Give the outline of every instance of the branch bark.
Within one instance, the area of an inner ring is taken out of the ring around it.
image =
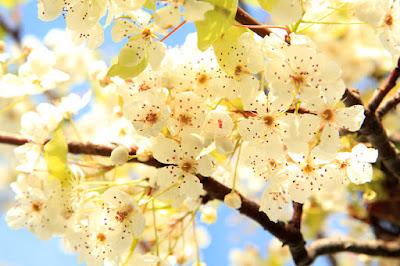
[[[257,222],[266,230],[283,242],[283,244],[287,244],[292,252],[292,255],[295,261],[299,261],[306,255],[305,242],[299,230],[294,227],[290,224],[286,225],[282,222],[275,223],[271,221],[265,213],[259,211],[260,206],[256,203],[250,200],[249,200],[239,193],[242,200],[242,206],[238,211],[242,214],[247,216]],[[105,156],[110,156],[112,151],[117,147],[117,145],[111,144],[95,144],[87,142],[87,143],[76,141],[69,141],[67,142],[69,153]],[[198,174],[198,177],[203,185],[204,190],[207,191],[207,200],[217,199],[223,201],[226,194],[230,193],[231,189],[220,183],[212,177],[205,177]],[[22,145],[29,142],[29,140],[21,136],[4,132],[0,132],[0,143],[15,145]],[[141,163],[159,168],[165,166],[152,157],[143,163],[134,158],[128,162],[134,162]],[[134,147],[130,149],[130,155],[135,155],[138,148]]]
[[[1,15],[0,16],[0,27],[4,29],[4,31],[10,35],[16,42],[18,45],[21,44],[21,30],[19,26],[13,27],[12,28],[9,24],[10,19],[3,18],[5,17]]]
[[[368,141],[372,144],[372,146],[378,150],[380,159],[385,166],[390,172],[395,177],[400,180],[400,154],[396,147],[389,139],[383,127],[381,122],[377,116],[376,112],[371,112],[366,106],[365,111],[365,119],[363,124],[359,132],[367,137]],[[362,101],[358,92],[359,91],[346,89],[343,99],[346,106],[359,105],[363,105]]]
[[[383,88],[378,88],[380,89],[376,90],[373,96],[369,102],[366,109],[368,109],[370,112],[375,113],[375,112],[385,96],[390,92],[390,90],[394,88],[396,84],[397,79],[400,77],[400,59],[399,57],[398,63],[396,67],[390,74]]]
[[[239,6],[235,17],[235,20],[244,25],[263,25],[263,24],[256,20],[250,15],[242,9]],[[253,32],[257,33],[259,36],[264,37],[267,35],[269,36],[272,33],[270,29],[266,28],[250,28]]]
[[[364,254],[374,256],[393,257],[400,257],[400,243],[396,241],[397,242],[385,242],[380,240],[362,241],[357,240],[353,239],[338,239],[326,238],[313,241],[307,249],[309,256],[306,260],[302,261],[299,265],[310,265],[318,256],[327,254],[331,254],[339,252],[351,252],[360,254]]]
[[[282,241],[283,245],[288,245],[294,261],[299,265],[308,265],[312,263],[317,256],[327,254],[343,251],[347,251],[371,255],[376,255],[390,257],[400,257],[400,248],[399,244],[395,245],[388,243],[376,241],[364,242],[359,242],[355,240],[340,240],[324,239],[313,241],[308,248],[304,248],[306,243],[300,231],[300,227],[302,211],[302,204],[294,203],[294,214],[292,220],[287,224],[280,222],[276,223],[271,221],[265,213],[259,211],[259,205],[238,193],[242,200],[242,206],[238,211],[256,222],[278,239]],[[110,156],[113,149],[118,146],[115,144],[99,144],[87,143],[76,141],[68,141],[68,149],[70,153],[104,156]],[[206,177],[197,175],[207,193],[207,200],[215,199],[223,201],[226,194],[230,193],[231,189],[211,177]],[[0,143],[15,145],[22,145],[30,141],[22,136],[0,132]],[[137,162],[156,167],[166,166],[151,157],[147,162],[141,162],[136,159],[129,160],[131,162]],[[130,151],[131,156],[136,154],[137,148],[133,147]]]
[[[399,104],[400,102],[400,92],[397,92],[395,95],[388,99],[380,105],[376,112],[379,119],[381,120],[387,113],[396,108],[397,104]]]

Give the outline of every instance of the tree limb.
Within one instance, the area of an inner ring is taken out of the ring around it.
[[[263,25],[263,24],[256,20],[250,15],[242,9],[239,6],[235,17],[235,20],[244,25]],[[259,36],[264,37],[267,35],[269,36],[272,33],[271,30],[266,27],[264,28],[250,28],[253,32],[257,33]]]
[[[396,147],[389,139],[383,127],[381,122],[378,118],[376,113],[370,111],[367,106],[365,109],[365,119],[363,124],[359,132],[367,137],[368,141],[372,144],[372,146],[378,150],[380,159],[385,166],[390,172],[395,177],[400,180],[400,154]],[[343,96],[343,100],[346,106],[359,105],[363,105],[358,91],[346,89],[345,93]]]
[[[271,221],[265,213],[259,211],[260,206],[256,203],[246,198],[239,193],[242,200],[242,206],[238,211],[257,222],[266,230],[276,237],[285,244],[287,244],[292,252],[292,255],[295,261],[300,261],[306,255],[305,242],[299,230],[290,225],[286,225],[282,222],[275,223]],[[67,143],[69,152],[76,154],[83,154],[105,156],[110,156],[113,149],[117,148],[117,145],[111,144],[95,144],[87,142],[87,143],[76,141],[68,141]],[[207,191],[208,200],[215,199],[223,201],[226,194],[230,193],[231,189],[220,183],[212,177],[204,177],[200,175],[197,175],[203,185],[204,190]],[[29,140],[21,136],[4,132],[0,132],[0,143],[3,143],[15,145],[22,145],[29,142]],[[135,158],[130,160],[129,162],[137,162],[156,167],[161,167],[166,166],[150,156],[149,160],[142,162]],[[130,155],[135,155],[138,148],[130,148]]]
[[[400,92],[397,92],[395,95],[388,99],[380,105],[376,112],[378,117],[380,120],[390,111],[396,108],[397,104],[399,104],[400,102]]]
[[[19,26],[13,27],[10,26],[7,21],[10,21],[10,19],[6,19],[3,15],[0,15],[0,27],[4,29],[4,31],[8,34],[15,40],[17,44],[21,44],[21,30]]]
[[[392,89],[395,87],[397,79],[400,77],[400,59],[399,57],[398,63],[396,67],[390,74],[383,88],[378,88],[380,89],[376,90],[373,96],[369,102],[366,109],[367,109],[374,114],[376,110],[381,103],[383,99],[390,91]]]
[[[354,240],[339,240],[323,239],[314,241],[306,250],[305,245],[305,241],[300,231],[300,227],[302,210],[302,204],[294,203],[294,214],[292,220],[287,224],[280,222],[276,223],[271,221],[264,212],[259,211],[260,206],[256,203],[246,198],[238,192],[242,200],[242,206],[238,211],[242,214],[250,218],[259,224],[267,231],[284,243],[284,245],[288,245],[293,258],[296,264],[303,265],[308,265],[312,263],[317,256],[327,254],[343,251],[347,251],[371,255],[376,255],[390,257],[400,257],[400,247],[398,243],[394,244],[376,241],[364,242],[358,242]],[[68,149],[70,153],[104,156],[110,156],[113,149],[118,146],[115,144],[99,144],[87,143],[76,141],[68,141]],[[230,193],[231,189],[211,177],[206,177],[197,175],[201,182],[209,200],[215,199],[223,201],[226,194]],[[0,143],[15,145],[22,145],[30,141],[22,136],[0,132]],[[129,160],[132,162],[137,162],[156,167],[161,167],[165,165],[156,160],[152,157],[147,161],[141,162],[136,159]],[[130,152],[131,156],[136,154],[137,148],[131,148]]]
[[[353,239],[338,239],[326,238],[313,241],[307,249],[308,254],[308,258],[300,263],[299,265],[310,265],[318,256],[327,254],[331,254],[339,252],[351,252],[359,254],[364,254],[373,256],[392,257],[400,258],[400,243],[396,241],[394,242],[385,242],[380,240],[362,241],[357,240]]]

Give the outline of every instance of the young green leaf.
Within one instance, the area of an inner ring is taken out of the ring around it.
[[[198,46],[199,50],[204,51],[208,49],[226,30],[232,26],[234,20],[238,5],[238,0],[204,0],[214,5],[214,10],[208,11],[205,15],[205,20],[195,22],[197,30],[198,36]]]
[[[44,158],[47,166],[52,177],[56,177],[61,181],[65,180],[68,176],[67,165],[67,158],[68,148],[66,140],[62,129],[58,128],[55,132],[52,139],[44,146]]]
[[[110,69],[107,74],[107,77],[119,76],[120,78],[125,79],[133,78],[137,76],[142,72],[143,72],[149,63],[148,57],[146,55],[140,63],[134,66],[128,66],[118,63],[113,65]]]
[[[274,6],[279,0],[258,0],[258,1],[262,8],[268,12],[272,12],[271,11]]]

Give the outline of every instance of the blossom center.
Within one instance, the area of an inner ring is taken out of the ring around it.
[[[269,126],[273,126],[274,124],[274,117],[271,115],[266,115],[268,116],[264,116],[263,119],[265,125]]]
[[[346,169],[349,165],[347,162],[343,162],[340,166],[340,170],[342,170]]]
[[[308,174],[313,172],[314,171],[314,167],[313,169],[312,165],[308,164],[307,165],[303,167],[303,171]]]
[[[33,202],[31,206],[33,211],[38,212],[42,209],[41,208],[42,203]]]
[[[243,67],[241,65],[237,65],[235,68],[235,75],[237,76],[241,75],[241,74],[243,71]]]
[[[182,124],[186,125],[191,123],[192,119],[188,114],[180,114],[179,116],[179,120]]]
[[[309,73],[307,72],[303,72],[303,71],[299,73],[297,73],[294,75],[290,75],[290,77],[295,86],[299,86],[305,83],[306,83],[306,75],[307,77]]]
[[[106,240],[106,236],[104,234],[100,233],[98,235],[97,233],[96,239],[100,241],[100,242],[104,242]]]
[[[141,84],[139,87],[138,91],[141,92],[151,89],[151,87],[149,85],[145,84]]]
[[[393,18],[391,14],[386,14],[384,18],[384,22],[386,25],[391,26],[393,25]]]
[[[185,161],[181,166],[182,171],[186,172],[187,173],[191,172],[192,169],[193,171],[194,166],[193,168],[193,163],[189,161]]]
[[[323,120],[328,121],[334,120],[333,119],[334,114],[332,110],[328,109],[327,109],[323,111],[322,116]]]
[[[150,29],[146,28],[142,31],[143,40],[144,39],[150,39],[151,35],[151,33]]]
[[[116,214],[115,219],[119,221],[119,222],[123,222],[134,210],[133,206],[132,205],[128,205],[127,207],[120,211],[117,211],[117,216]]]
[[[151,123],[149,124],[154,124],[158,121],[158,117],[157,113],[148,113],[145,119],[145,121]]]
[[[198,81],[197,79],[198,84],[203,85],[207,83],[209,79],[209,76],[206,74],[201,74],[198,79]]]

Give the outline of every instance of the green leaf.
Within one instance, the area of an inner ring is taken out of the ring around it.
[[[222,155],[218,154],[218,153],[215,148],[211,153],[210,151],[210,155],[214,157],[216,160],[217,158],[218,163],[221,163],[227,159],[230,155],[231,154]]]
[[[233,49],[231,48],[237,46],[237,40],[241,34],[245,33],[247,30],[246,28],[231,26],[213,43],[214,52],[217,59],[217,61],[221,67],[225,72],[229,72],[230,71],[223,66],[228,65],[230,54]]]
[[[49,170],[51,176],[60,179],[61,182],[68,178],[67,160],[68,148],[67,144],[62,128],[58,128],[55,132],[52,139],[44,146],[44,158],[47,166]]]
[[[156,8],[156,6],[154,0],[147,0],[145,4],[144,3],[143,7],[148,9],[155,10]]]
[[[214,5],[214,9],[207,12],[204,20],[195,22],[197,30],[198,36],[198,46],[199,50],[204,51],[208,49],[210,45],[214,43],[227,29],[231,27],[234,22],[235,15],[237,11],[238,4],[238,0],[205,0],[205,2],[208,2]]]
[[[258,1],[262,8],[268,12],[271,12],[272,9],[277,2],[279,2],[279,0],[258,0]]]
[[[133,78],[137,76],[142,72],[143,72],[149,63],[147,56],[143,58],[143,59],[140,63],[134,66],[128,66],[121,64],[118,63],[113,65],[110,69],[107,74],[107,77],[119,76],[120,78],[125,79]]]
[[[0,0],[0,6],[2,6],[8,8],[15,8],[17,6],[26,2],[26,0]]]

